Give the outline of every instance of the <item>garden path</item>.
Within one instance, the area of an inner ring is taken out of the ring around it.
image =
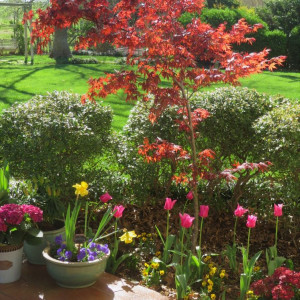
[[[169,299],[154,291],[107,273],[104,273],[94,285],[88,288],[76,289],[68,289],[57,286],[53,279],[51,279],[47,273],[45,266],[31,265],[25,262],[22,269],[22,275],[20,280],[16,282],[8,284],[0,284],[0,300],[112,300],[165,300]]]

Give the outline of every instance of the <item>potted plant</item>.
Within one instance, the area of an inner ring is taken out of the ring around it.
[[[85,217],[84,234],[80,236],[80,239],[75,239],[75,233],[78,216],[81,208],[81,202],[78,197],[85,197],[88,193],[88,185],[85,181],[79,184],[74,185],[75,189],[76,199],[72,212],[69,204],[65,220],[66,239],[64,240],[61,236],[57,236],[54,244],[48,247],[43,251],[43,255],[46,261],[47,270],[50,276],[56,281],[58,285],[69,288],[81,288],[93,285],[101,274],[105,271],[106,263],[110,253],[107,245],[102,245],[97,243],[104,228],[110,221],[114,214],[111,207],[108,208],[100,222],[96,233],[88,236],[88,203],[86,201],[84,213]]]
[[[61,213],[64,209],[63,204],[57,198],[53,197],[48,197],[39,194],[39,198],[37,202],[43,208],[44,216],[44,220],[38,224],[39,229],[43,232],[43,235],[39,237],[31,237],[26,239],[24,243],[24,252],[29,263],[39,265],[45,265],[46,263],[42,253],[43,251],[49,244],[54,243],[56,236],[61,235],[65,238],[65,227],[64,220],[62,220]],[[57,208],[61,209],[59,213]]]
[[[0,283],[8,283],[13,282],[19,279],[21,274],[23,243],[25,239],[31,236],[41,236],[42,232],[38,228],[36,223],[43,221],[43,211],[36,206],[23,204],[24,205],[14,204],[6,204],[0,207]]]

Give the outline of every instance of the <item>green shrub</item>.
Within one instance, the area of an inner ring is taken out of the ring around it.
[[[252,126],[256,119],[262,116],[274,107],[274,101],[271,97],[246,88],[236,88],[228,87],[226,88],[219,88],[212,92],[200,93],[195,96],[195,106],[204,108],[210,112],[210,117],[200,124],[199,129],[203,137],[203,141],[201,141],[202,147],[213,149],[222,160],[233,157],[240,162],[253,160],[258,161],[260,158],[260,142],[255,134],[255,131]]]
[[[300,67],[300,25],[298,26],[297,26],[292,30],[291,35],[289,39],[289,45],[288,62],[291,67],[291,68],[298,69],[299,71]]]
[[[70,65],[71,64],[99,64],[99,61],[95,58],[74,58],[74,57],[69,60]]]
[[[96,156],[100,154],[107,146],[107,141],[110,133],[112,117],[111,109],[107,106],[95,105],[91,103],[81,104],[79,95],[56,91],[45,96],[36,96],[28,102],[14,105],[2,114],[0,120],[0,134],[1,138],[0,153],[10,164],[10,172],[15,178],[29,180],[36,185],[41,186],[50,194],[54,195],[61,194],[61,197],[68,194],[74,183],[87,179],[82,177],[85,166]]]

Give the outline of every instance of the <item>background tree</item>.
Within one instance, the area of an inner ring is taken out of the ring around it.
[[[221,7],[223,6],[231,8],[235,8],[239,7],[241,3],[240,2],[239,0],[207,0],[206,3],[207,7],[210,8],[217,7]]]
[[[54,31],[53,24],[58,24],[62,27],[67,27],[78,21],[80,17],[87,18],[95,22],[98,33],[94,30],[80,40],[81,46],[86,47],[105,41],[111,42],[116,46],[123,46],[128,48],[127,64],[136,67],[110,74],[103,78],[93,79],[89,81],[90,86],[87,95],[83,96],[82,101],[90,100],[94,102],[97,97],[103,98],[112,93],[116,93],[119,89],[123,89],[127,95],[126,100],[136,100],[140,98],[145,101],[152,99],[153,104],[149,117],[150,121],[154,122],[168,106],[179,106],[177,121],[185,134],[189,145],[189,149],[184,149],[180,146],[164,141],[158,140],[152,143],[146,139],[141,151],[153,150],[157,160],[165,157],[176,160],[184,160],[189,161],[187,180],[194,195],[194,213],[195,219],[193,241],[193,248],[195,249],[198,233],[198,224],[199,200],[197,186],[198,181],[209,175],[209,162],[213,157],[213,151],[208,149],[200,152],[196,147],[196,139],[200,139],[200,135],[195,130],[197,124],[207,118],[209,113],[202,109],[192,110],[190,102],[194,93],[203,87],[219,82],[229,83],[235,85],[239,84],[238,79],[254,73],[261,72],[264,68],[274,69],[276,65],[282,63],[283,57],[267,59],[268,49],[258,53],[238,53],[233,51],[233,44],[250,43],[254,40],[246,36],[258,30],[262,26],[258,25],[249,26],[242,19],[227,32],[224,23],[215,29],[195,18],[185,27],[177,19],[185,12],[200,14],[204,4],[204,0],[184,0],[180,1],[168,0],[124,0],[115,5],[110,18],[104,19],[103,15],[109,11],[103,9],[104,1],[85,2],[78,0],[67,3],[68,9],[59,11],[58,16],[40,11],[38,19],[35,21],[36,27],[33,37],[43,36],[42,44],[46,43],[49,35]],[[211,67],[206,69],[197,65],[196,56],[213,63]],[[228,180],[235,177],[228,171],[214,176],[223,176]],[[133,56],[135,49],[145,49],[139,58]],[[101,25],[98,18],[89,18],[89,12],[101,16]],[[167,86],[162,86],[162,80],[168,80]],[[90,10],[91,4],[96,5],[95,9]],[[137,20],[132,24],[133,16]],[[78,9],[83,5],[86,9]]]

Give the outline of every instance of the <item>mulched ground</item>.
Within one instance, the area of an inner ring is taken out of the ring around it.
[[[210,210],[209,217],[205,219],[204,223],[202,239],[202,253],[221,253],[225,248],[226,244],[232,244],[234,221],[233,216],[228,213],[217,213]],[[163,203],[162,206],[145,205],[141,207],[134,205],[127,205],[120,222],[120,226],[129,230],[134,230],[138,235],[143,232],[150,233],[156,233],[155,224],[163,232],[165,232],[166,224],[166,212],[163,208]],[[287,216],[280,217],[278,236],[278,254],[287,258],[292,259],[296,271],[300,271],[300,239],[299,220],[294,220]],[[275,218],[270,217],[269,220],[258,219],[257,226],[251,230],[250,256],[254,254],[260,250],[264,250],[274,244],[275,228]],[[229,267],[227,267],[228,273],[226,280],[226,299],[237,299],[239,290],[239,276],[236,275],[229,271]],[[152,287],[173,299],[175,295],[172,271],[164,279],[161,286],[156,287]],[[238,221],[237,232],[237,243],[246,247],[247,243],[248,228],[245,226],[246,222],[246,216]],[[124,265],[118,271],[118,275],[141,283],[141,272],[138,272],[136,268],[132,268]],[[175,208],[171,211],[170,226],[170,231],[175,234],[179,232],[179,219],[178,215],[179,211]],[[265,275],[266,269],[265,256],[263,253],[258,263]],[[226,266],[227,262],[220,255],[216,259],[218,263]],[[161,250],[161,243],[157,237],[156,250]],[[128,246],[123,250],[128,252]]]

